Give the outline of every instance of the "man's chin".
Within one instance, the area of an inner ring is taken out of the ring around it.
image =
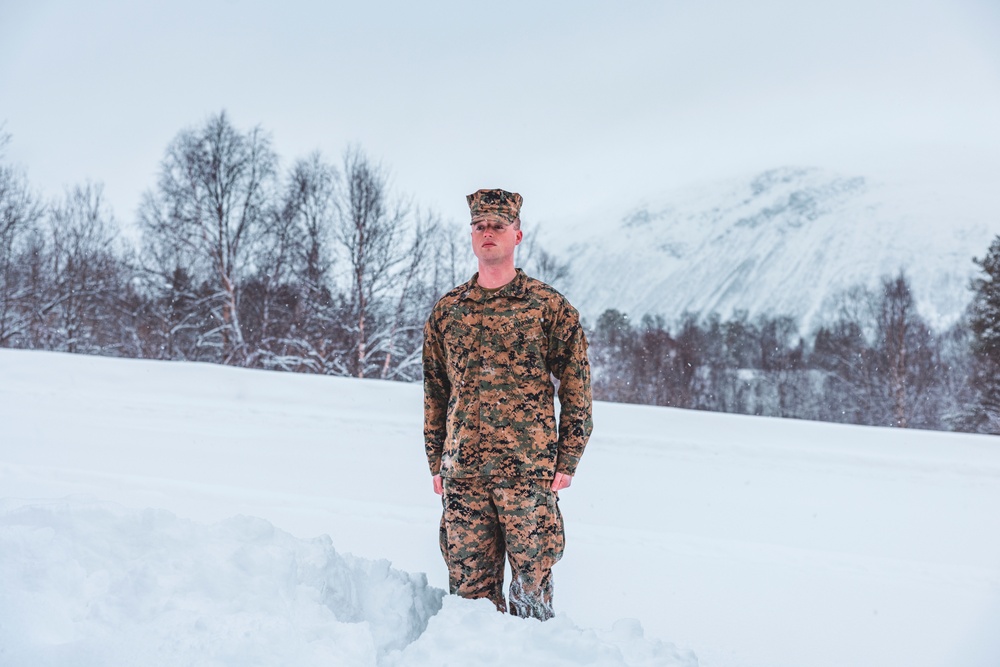
[[[482,264],[490,266],[501,265],[512,263],[512,258],[500,254],[488,253],[483,252],[477,255],[478,261]]]

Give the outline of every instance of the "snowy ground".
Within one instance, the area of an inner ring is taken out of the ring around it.
[[[596,429],[572,488],[560,494],[567,527],[567,554],[555,570],[557,618],[546,624],[498,615],[487,604],[444,597],[445,571],[437,548],[438,498],[432,494],[422,450],[420,386],[261,372],[205,365],[106,359],[0,349],[0,666],[52,665],[462,665],[485,664],[701,665],[705,667],[922,666],[997,667],[1000,656],[1000,440],[989,437],[854,427],[597,403]]]

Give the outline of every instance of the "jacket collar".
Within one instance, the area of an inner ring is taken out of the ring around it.
[[[527,277],[522,269],[517,268],[515,277],[511,281],[494,292],[488,292],[478,284],[478,272],[466,283],[461,294],[461,299],[469,299],[481,303],[490,299],[499,297],[516,298],[524,298],[527,290]]]

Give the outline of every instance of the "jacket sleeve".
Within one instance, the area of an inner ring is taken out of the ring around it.
[[[448,378],[442,338],[435,325],[435,320],[433,312],[424,327],[423,357],[424,413],[424,432],[425,446],[429,467],[432,475],[440,474],[442,453],[447,431],[447,408],[450,395],[450,383]]]
[[[573,476],[593,428],[590,369],[587,351],[588,345],[577,311],[566,302],[560,310],[554,324],[550,339],[549,353],[547,360],[549,370],[559,383],[558,392],[560,407],[558,434],[558,455],[555,472]]]

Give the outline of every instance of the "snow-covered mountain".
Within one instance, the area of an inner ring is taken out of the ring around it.
[[[674,322],[686,311],[729,317],[735,310],[795,316],[805,333],[819,324],[832,298],[858,283],[876,287],[881,277],[906,270],[921,314],[937,329],[953,324],[970,300],[969,279],[978,271],[971,258],[983,256],[1000,227],[1000,188],[983,188],[957,175],[946,179],[886,179],[857,175],[844,175],[814,168],[780,168],[749,177],[666,192],[635,207],[594,215],[590,220],[556,223],[544,243],[572,265],[572,276],[563,289],[591,322],[607,308],[615,308],[635,318],[646,313],[659,314]]]

